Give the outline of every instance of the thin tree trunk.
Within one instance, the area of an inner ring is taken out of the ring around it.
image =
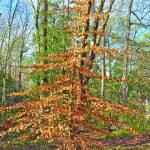
[[[104,78],[106,75],[106,54],[104,53],[102,53],[102,74],[101,87],[101,97],[104,101],[105,99],[105,95],[106,83]],[[104,48],[105,46],[105,37],[103,37],[103,43],[102,44]]]
[[[22,71],[21,67],[19,69],[19,77],[18,86],[18,90],[21,91],[22,89]],[[20,53],[20,57],[19,64],[20,66],[22,65],[23,53],[23,48]]]
[[[111,0],[109,5],[108,9],[107,13],[108,12],[103,24],[102,23],[102,28],[101,28],[104,34],[106,26],[109,19],[110,13],[112,9],[113,3],[114,5],[115,0]],[[98,35],[97,37],[97,34],[93,34],[92,41],[94,45],[99,46],[100,44],[100,40],[101,42],[102,35],[99,36],[98,43],[96,43]],[[102,0],[99,6],[98,13],[98,14],[102,13],[104,5],[105,0]],[[99,18],[98,20],[96,19],[94,23],[93,29],[94,31],[98,29],[99,22]],[[89,59],[92,63],[95,59],[95,54],[92,50],[89,58]],[[87,85],[90,78],[88,76],[85,80],[85,85]],[[93,65],[91,62],[90,65],[87,67],[91,70],[93,66]]]
[[[35,32],[36,36],[36,50],[38,54],[40,53],[41,49],[40,33],[39,22],[40,6],[39,8],[38,4],[35,10],[34,23]],[[38,78],[36,82],[38,82],[35,84],[40,85],[41,83],[41,75],[40,78]]]
[[[48,21],[48,16],[47,18],[48,14],[47,16],[48,10],[48,0],[43,0],[43,4],[42,2],[43,6],[42,10],[43,12],[42,11],[43,15],[43,20],[42,18],[43,22],[43,27],[44,25],[43,29],[42,42],[42,47],[44,48],[42,48],[46,55],[47,55],[48,46],[47,45],[47,31],[48,33],[47,29]],[[47,72],[46,70],[43,74],[43,76],[41,82],[42,83],[48,83],[48,79]],[[47,61],[44,61],[43,64],[47,64]]]
[[[2,83],[3,81],[2,90],[2,105],[5,105],[6,103],[6,82],[7,76],[6,71],[6,67],[5,65],[3,72],[3,78]]]
[[[35,7],[33,0],[27,0],[29,4],[30,4],[34,11],[34,27],[36,36],[35,40],[36,38],[36,46],[37,52],[40,52],[41,47],[40,38],[39,22],[40,13],[41,1],[44,1],[42,0],[37,0],[37,3]]]
[[[15,16],[20,0],[17,0],[16,3],[15,7],[14,5],[14,9],[12,12],[13,5],[13,1],[10,1],[9,13],[8,20],[8,26],[7,30],[9,31],[7,31],[8,33],[7,48],[6,53],[4,57],[4,65],[2,71],[3,69],[3,78],[2,82],[3,80],[2,93],[2,104],[5,105],[6,103],[6,93],[7,95],[6,91],[6,87],[7,73],[7,69],[8,61],[10,56],[11,50],[12,52],[12,47],[14,43],[11,44],[12,28]]]
[[[128,62],[129,64],[128,56],[126,56],[125,59],[123,71],[123,81],[124,79],[122,90],[123,95],[122,104],[125,106],[127,103],[127,85],[128,87],[126,80],[127,82],[128,76]],[[130,30],[130,26],[131,12],[133,1],[134,0],[130,0],[128,12],[127,21],[126,30],[125,37],[124,48],[124,52],[127,52],[128,51],[129,43]]]
[[[38,18],[39,20],[39,10],[36,10],[34,18],[34,23],[36,36],[37,47],[37,51],[40,52],[40,38],[39,25]]]

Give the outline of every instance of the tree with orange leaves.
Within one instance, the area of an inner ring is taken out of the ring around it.
[[[80,0],[70,2],[75,5],[70,9],[76,14],[69,23],[70,27],[64,32],[69,32],[73,35],[69,38],[73,44],[69,47],[69,51],[64,54],[49,56],[42,58],[41,62],[48,60],[49,64],[34,64],[31,66],[25,66],[25,68],[34,68],[34,73],[47,71],[52,69],[59,68],[64,71],[56,77],[54,82],[43,84],[35,88],[17,93],[10,94],[10,96],[27,95],[32,94],[34,98],[12,106],[0,108],[0,113],[5,113],[9,111],[17,110],[18,113],[8,118],[8,120],[3,120],[0,126],[8,129],[0,131],[0,137],[2,138],[6,136],[10,133],[19,132],[23,131],[23,134],[18,134],[18,136],[13,139],[23,141],[33,137],[31,142],[36,142],[41,139],[46,139],[50,144],[54,143],[59,149],[87,149],[90,147],[97,147],[99,148],[103,146],[101,143],[89,137],[89,135],[83,133],[84,129],[91,136],[97,134],[112,134],[107,128],[94,127],[93,122],[98,122],[102,124],[113,125],[119,129],[123,128],[135,133],[135,130],[131,127],[127,125],[123,125],[119,120],[113,119],[106,114],[109,112],[114,112],[123,116],[140,115],[138,111],[125,107],[120,106],[122,105],[111,104],[100,99],[92,95],[92,91],[88,85],[89,79],[97,78],[107,80],[113,82],[135,82],[130,80],[126,81],[114,79],[92,72],[92,68],[94,64],[94,59],[98,56],[99,52],[110,53],[111,51],[99,46],[100,39],[104,34],[105,25],[109,17],[109,14],[114,0],[111,0],[110,7],[107,12],[103,12],[103,7],[105,0],[100,1],[97,12],[93,13],[91,8],[94,7],[95,1],[93,0]],[[100,19],[105,20],[101,30],[97,28],[99,23]],[[111,54],[111,55],[120,53],[113,49]],[[38,94],[43,95],[40,99],[35,97]],[[93,22],[93,28],[90,27]],[[89,115],[91,119],[87,119]]]

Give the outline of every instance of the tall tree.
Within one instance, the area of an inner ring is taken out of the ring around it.
[[[37,0],[36,2],[32,0],[27,0],[30,5],[32,8],[34,12],[34,26],[35,34],[34,32],[35,39],[36,43],[35,41],[35,46],[37,51],[40,52],[41,47],[40,38],[40,23],[39,22],[40,18],[41,4],[41,0]]]
[[[41,42],[43,52],[44,52],[46,56],[48,52],[47,53],[48,49],[48,38],[47,40],[48,34],[47,36],[48,32],[48,0],[43,0],[42,3],[42,29],[43,27],[42,31],[43,29],[42,34],[42,44]],[[47,71],[46,73],[45,71],[42,77],[41,82],[42,83],[47,83],[48,81]],[[43,64],[47,64],[46,60],[45,62],[44,60]]]
[[[8,102],[11,98],[8,98],[7,94],[11,91],[19,89],[21,90],[22,84],[22,69],[18,67],[18,65],[22,65],[23,59],[23,55],[28,49],[30,42],[32,27],[30,20],[31,18],[31,12],[29,8],[29,7],[25,1],[19,1],[12,0],[8,1],[2,1],[2,3],[5,9],[2,14],[0,19],[2,20],[0,32],[1,33],[0,40],[0,68],[2,76],[2,87],[0,90],[0,94],[2,98],[2,104],[11,103],[14,101]],[[5,7],[6,5],[7,3],[7,7]]]
[[[18,131],[18,140],[28,140],[32,135],[31,141],[36,142],[40,139],[46,139],[50,144],[55,143],[58,149],[89,149],[92,147],[96,147],[101,148],[101,143],[92,139],[87,137],[88,136],[81,131],[81,126],[85,127],[91,135],[99,133],[110,134],[109,128],[97,127],[92,123],[97,122],[106,125],[111,124],[120,128],[124,128],[134,133],[134,128],[127,126],[122,126],[121,120],[117,119],[113,119],[106,114],[112,111],[121,115],[126,116],[126,115],[131,116],[132,112],[136,115],[140,114],[136,111],[130,111],[132,110],[120,105],[111,104],[100,99],[92,95],[90,87],[82,85],[81,78],[81,73],[83,77],[89,77],[92,79],[96,78],[101,79],[101,75],[95,73],[90,69],[86,65],[87,60],[84,56],[84,63],[81,54],[90,53],[91,49],[89,48],[93,45],[87,44],[93,39],[88,39],[86,35],[94,34],[95,32],[90,33],[90,20],[91,20],[99,15],[96,11],[93,15],[89,15],[89,11],[91,10],[92,0],[87,4],[87,0],[83,0],[78,2],[74,1],[75,5],[73,11],[80,16],[71,21],[70,28],[72,37],[71,40],[77,39],[70,46],[68,51],[63,54],[58,54],[42,58],[42,61],[49,60],[49,64],[35,64],[30,67],[35,68],[34,72],[42,72],[51,69],[60,68],[64,68],[64,73],[60,73],[55,80],[51,82],[29,90],[17,93],[12,93],[11,96],[24,95],[32,94],[36,96],[35,100],[28,100],[24,102],[14,106],[10,107],[4,107],[0,108],[0,112],[3,113],[7,111],[16,110],[19,112],[11,116],[6,120],[2,120],[0,126],[5,127],[0,134],[2,138],[15,131]],[[38,99],[37,96],[38,93],[44,93],[45,95],[42,99]],[[91,121],[86,117],[90,115],[93,121]],[[75,42],[80,44],[77,46],[74,45]],[[79,36],[80,41],[75,37]],[[101,51],[101,48],[94,51]],[[113,79],[109,79],[107,80],[117,81]],[[6,126],[9,130],[4,130]],[[22,134],[19,133],[23,130]],[[27,130],[29,132],[23,132]],[[8,121],[10,122],[8,126]],[[85,16],[87,17],[85,20]],[[84,10],[83,8],[84,3]]]
[[[105,100],[105,96],[106,84],[105,79],[104,79],[106,75],[106,55],[103,51],[102,54],[102,75],[101,88],[101,97],[104,101]],[[102,46],[105,47],[105,41],[106,43],[105,38],[104,36],[102,40],[104,40],[102,42]]]
[[[22,2],[21,5],[22,3],[22,10],[21,8],[22,13],[20,17],[20,23],[21,21],[20,28],[20,34],[18,38],[18,42],[20,42],[20,49],[18,46],[17,48],[19,52],[19,66],[22,66],[23,64],[23,59],[24,55],[30,48],[30,39],[33,32],[33,27],[31,22],[32,18],[31,20],[31,13],[32,15],[30,8],[29,10],[29,6],[25,3]],[[18,89],[19,91],[23,89],[22,76],[23,78],[22,72],[23,72],[21,67],[19,68],[18,79]]]
[[[128,52],[129,48],[129,42],[130,32],[131,20],[130,22],[131,18],[131,12],[133,1],[134,0],[130,0],[128,10],[128,12],[126,26],[125,36],[124,45],[124,52]],[[122,91],[123,95],[122,102],[123,105],[126,105],[127,101],[127,87],[128,71],[128,62],[129,64],[128,56],[126,56],[124,62],[123,75],[123,79],[124,81],[122,87]]]
[[[9,10],[8,15],[7,30],[6,28],[7,32],[6,42],[7,44],[7,48],[5,49],[4,62],[2,70],[3,75],[3,79],[2,94],[2,104],[5,105],[6,101],[6,88],[7,72],[7,68],[9,57],[10,59],[11,52],[13,48],[13,46],[16,40],[16,37],[11,37],[13,36],[13,31],[12,31],[13,29],[14,21],[17,10],[20,0],[17,0],[15,4],[14,5],[14,1],[12,0],[10,0],[9,3]],[[11,39],[13,38],[14,41],[12,43]]]

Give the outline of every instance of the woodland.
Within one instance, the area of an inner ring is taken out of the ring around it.
[[[0,0],[0,150],[102,150],[123,150],[150,150],[150,0]]]

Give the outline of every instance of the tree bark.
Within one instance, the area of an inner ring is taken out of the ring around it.
[[[84,30],[84,32],[88,32],[89,30],[90,23],[90,19],[87,19],[86,22],[86,26]],[[83,50],[85,48],[87,44],[86,41],[88,37],[88,35],[85,35],[83,39],[82,46]],[[89,1],[88,4],[87,14],[88,16],[91,12],[92,6],[92,1]],[[80,73],[79,75],[80,79],[80,82],[81,86],[84,86],[84,78],[83,74]],[[82,54],[81,57],[84,58],[86,57],[86,52]],[[80,64],[81,67],[84,66],[84,61],[82,60]]]
[[[123,70],[123,77],[122,77],[124,81],[123,83],[122,92],[123,96],[122,101],[122,105],[124,105],[124,107],[127,103],[127,85],[128,87],[126,80],[127,82],[128,76],[128,62],[129,64],[128,56],[126,56],[124,62],[125,60]],[[130,0],[128,12],[127,19],[126,30],[125,35],[124,48],[124,52],[127,52],[128,50],[129,44],[130,28],[130,26],[131,12],[133,1],[134,0]]]
[[[105,100],[105,96],[106,84],[104,77],[106,76],[106,54],[104,53],[102,53],[102,74],[101,87],[101,97],[104,101]],[[102,44],[104,48],[105,46],[105,37],[103,37],[103,43]]]
[[[102,23],[102,28],[101,28],[104,34],[106,26],[109,19],[110,13],[112,9],[113,3],[114,5],[115,0],[111,0],[108,8],[107,15],[105,19],[103,25]],[[96,43],[97,38],[97,34],[93,34],[92,40],[94,44],[94,45],[99,46],[100,44],[100,40],[101,42],[102,35],[99,36],[98,43]],[[104,5],[105,0],[102,0],[99,6],[98,13],[98,14],[102,13]],[[99,23],[99,19],[97,20],[96,18],[93,28],[93,29],[95,32],[98,28]],[[89,58],[89,59],[92,63],[93,62],[95,59],[95,54],[92,50]],[[88,76],[85,80],[85,85],[87,85],[89,81],[90,78]],[[91,62],[91,64],[87,67],[91,70],[93,66],[93,65]]]
[[[42,33],[43,31],[42,38],[42,49],[47,56],[48,45],[47,47],[47,35],[48,29],[47,31],[48,19],[48,13],[47,15],[48,11],[48,0],[43,0],[42,7],[42,11],[43,15],[42,16],[43,27],[42,31],[43,29]],[[46,70],[43,74],[42,78],[41,83],[48,83],[48,78],[47,74],[48,74]],[[47,61],[44,61],[43,64],[47,64]]]

